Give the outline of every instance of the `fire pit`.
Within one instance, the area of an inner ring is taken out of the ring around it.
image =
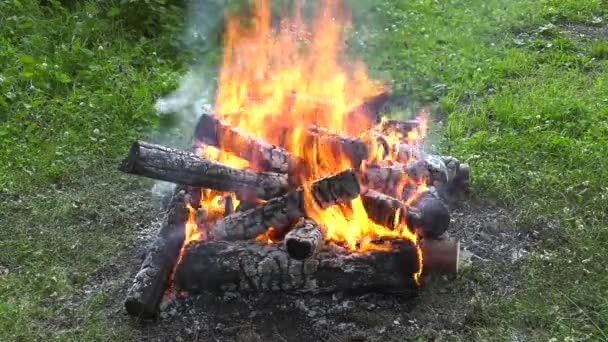
[[[296,17],[297,33],[286,20],[276,29],[272,29],[268,3],[259,1],[253,27],[246,29],[234,18],[228,21],[224,63],[221,73],[215,111],[202,113],[193,133],[193,153],[138,141],[134,143],[119,169],[125,172],[178,184],[167,211],[167,219],[135,278],[125,303],[128,314],[141,317],[154,317],[167,291],[192,293],[237,291],[252,292],[331,293],[387,292],[409,297],[417,294],[422,275],[431,272],[456,272],[459,245],[445,238],[450,219],[444,200],[452,194],[468,191],[468,166],[455,158],[426,154],[422,148],[428,121],[424,111],[414,120],[406,121],[383,119],[379,113],[391,95],[379,85],[369,80],[359,64],[352,70],[340,66],[340,19],[338,8],[328,3],[309,28]]]

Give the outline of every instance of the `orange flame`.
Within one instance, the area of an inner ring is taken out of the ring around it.
[[[320,10],[312,22],[304,23],[298,7],[292,20],[283,19],[278,28],[273,28],[269,0],[256,0],[254,12],[249,24],[241,17],[228,17],[225,37],[223,65],[219,77],[219,86],[216,102],[216,110],[219,117],[230,125],[273,144],[283,146],[292,154],[303,159],[310,171],[300,180],[302,184],[352,167],[349,160],[316,140],[307,138],[307,132],[313,126],[327,129],[327,134],[345,134],[344,113],[382,90],[380,84],[369,79],[362,62],[349,63],[354,68],[344,68],[341,62],[345,59],[343,35],[348,18],[342,12],[340,0],[320,0]],[[359,196],[349,204],[336,205],[324,210],[317,205],[307,189],[305,195],[305,208],[308,215],[327,229],[326,235],[328,239],[344,245],[353,251],[363,251],[383,248],[368,241],[375,237],[400,237],[417,243],[417,236],[405,224],[403,218],[397,218],[394,229],[375,224],[369,217]],[[407,141],[410,146],[418,146],[426,133],[426,118],[420,127],[406,137],[394,134],[387,136],[390,151],[385,151],[372,139],[362,139],[368,142],[371,150],[370,161],[396,161],[400,142]],[[200,150],[201,155],[239,168],[250,167],[249,163],[231,154],[206,146]],[[216,199],[228,194],[203,191],[200,206],[208,215],[215,216],[216,211],[224,212]],[[186,231],[186,242],[207,237],[197,227],[196,210],[188,205],[190,214]],[[422,269],[422,251],[417,247],[420,266],[415,278],[418,282]],[[272,235],[270,231],[257,238],[272,243]]]

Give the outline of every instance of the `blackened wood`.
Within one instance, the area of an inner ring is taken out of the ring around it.
[[[360,176],[361,184],[367,188],[378,191],[397,198],[401,196],[401,187],[405,181],[405,177],[407,176],[404,164],[397,163],[388,165],[374,164],[368,164],[360,170]]]
[[[184,240],[185,230],[185,224],[187,217],[187,210],[184,206],[184,191],[182,187],[177,187],[166,213],[166,220],[160,231],[157,239],[148,251],[139,271],[136,275],[125,299],[125,308],[130,315],[145,318],[150,318],[157,315],[159,306],[163,296],[169,285],[170,277],[176,262]]]
[[[367,145],[369,150],[368,155],[367,162],[378,162],[386,159],[392,151],[392,147],[387,138],[384,134],[373,129],[366,131],[360,135],[361,140]]]
[[[384,132],[395,132],[401,134],[406,138],[408,133],[418,128],[420,124],[418,120],[404,120],[390,119],[386,119],[381,121],[381,127]]]
[[[260,198],[267,199],[284,194],[289,188],[287,176],[282,174],[263,172],[256,172],[249,170],[234,168],[215,161],[205,159],[193,153],[177,150],[154,144],[139,141],[133,143],[128,156],[123,161],[119,169],[124,172],[185,185],[189,185],[227,192],[250,191]]]
[[[445,165],[447,170],[447,183],[451,183],[453,182],[460,167],[460,162],[458,159],[451,156],[440,156],[441,159]]]
[[[418,154],[418,152],[416,149],[406,142],[400,142],[397,147],[395,162],[396,161],[400,163],[407,163],[416,158]]]
[[[293,171],[298,164],[297,160],[283,147],[273,145],[231,126],[227,123],[221,120],[209,113],[203,113],[199,119],[194,132],[194,139],[200,143],[213,146],[230,153],[250,162],[253,168],[257,170],[280,173],[288,173]]]
[[[360,195],[368,216],[371,220],[380,225],[393,229],[397,228],[401,222],[406,222],[407,210],[405,204],[396,198],[374,190],[369,189]]]
[[[380,112],[382,108],[390,98],[390,92],[383,92],[365,100],[361,104],[344,114],[344,125],[345,133],[354,136],[358,136],[363,132],[369,129],[380,122]]]
[[[371,189],[376,190],[397,198],[401,197],[405,190],[415,190],[416,184],[425,183],[430,186],[440,186],[450,184],[456,177],[450,178],[450,171],[441,157],[434,155],[425,155],[423,159],[411,161],[407,163],[371,163],[366,165],[360,172],[361,184]],[[455,162],[455,158],[447,159],[453,165]],[[403,186],[412,185],[412,189],[404,189]]]
[[[449,180],[448,168],[443,160],[440,156],[432,155],[425,155],[420,159],[407,163],[406,168],[406,173],[418,183],[424,180],[429,185],[433,185],[438,186],[448,184]]]
[[[234,205],[232,196],[225,196],[224,199],[224,216],[227,216],[233,213],[234,211]]]
[[[362,140],[358,138],[342,135],[318,126],[312,126],[305,137],[306,141],[306,147],[317,143],[319,151],[330,152],[333,160],[341,160],[345,158],[350,161],[352,167],[357,168],[360,166],[363,160],[367,160],[369,156],[369,149],[366,143]]]
[[[240,192],[237,194],[237,198],[239,202],[239,203],[235,210],[236,212],[245,211],[259,206],[265,203],[263,202],[266,202],[255,197],[255,195],[250,193],[244,192]]]
[[[261,206],[245,211],[235,213],[217,222],[213,230],[213,239],[224,240],[236,240],[251,239],[265,232],[268,228],[272,227],[276,230],[278,235],[285,235],[286,229],[306,214],[304,206],[304,189],[299,189],[281,196],[271,199]],[[310,191],[316,203],[324,210],[333,204],[348,202],[360,194],[359,184],[353,170],[348,170],[317,180],[310,185]]]
[[[302,260],[313,256],[322,247],[324,240],[324,232],[321,226],[315,222],[309,219],[303,219],[296,224],[286,235],[284,239],[284,245],[286,250],[290,257],[298,260]]]
[[[467,192],[469,191],[470,183],[470,173],[469,166],[467,163],[464,163],[460,164],[456,173],[453,181],[454,187],[462,191]]]
[[[425,192],[412,202],[408,209],[407,221],[408,226],[419,232],[421,237],[434,239],[438,238],[448,230],[450,222],[450,215],[447,207],[444,202],[431,192]]]
[[[291,258],[282,245],[270,245],[266,243],[250,241],[227,242],[223,241],[195,241],[189,244],[177,269],[175,279],[177,288],[192,293],[210,292],[219,293],[226,291],[260,292],[321,293],[343,292],[347,293],[384,292],[413,296],[417,294],[417,286],[413,276],[418,270],[417,252],[413,243],[407,240],[400,240],[393,243],[390,250],[382,251],[372,251],[359,254],[336,253],[335,249],[324,249],[309,259],[299,260]]]

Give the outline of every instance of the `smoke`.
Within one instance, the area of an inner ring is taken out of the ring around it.
[[[210,95],[212,87],[199,70],[191,69],[182,79],[178,88],[166,97],[159,99],[155,105],[156,110],[161,113],[169,114],[170,113],[176,115],[180,123],[185,126],[190,126],[195,123],[203,110],[211,110],[211,99]]]
[[[192,130],[202,112],[212,110],[216,85],[217,65],[214,58],[220,48],[221,34],[224,24],[224,13],[228,5],[228,1],[222,0],[191,0],[188,4],[187,12],[188,16],[181,41],[183,45],[184,53],[193,54],[193,62],[188,71],[182,76],[176,89],[168,95],[157,100],[154,107],[159,114],[171,119],[171,127],[161,132],[155,132],[152,140],[156,143],[186,149],[190,149]],[[155,199],[160,199],[174,192],[175,184],[157,180],[152,187],[151,192]]]

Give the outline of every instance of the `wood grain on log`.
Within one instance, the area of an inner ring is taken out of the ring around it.
[[[310,146],[314,144],[318,145],[318,150],[325,153],[329,152],[333,160],[340,160],[345,159],[349,160],[352,168],[358,168],[361,164],[363,160],[367,160],[369,156],[369,150],[367,145],[365,142],[358,138],[338,134],[322,127],[312,126],[305,137],[306,141],[304,146]]]
[[[398,188],[403,184],[405,176],[407,176],[404,164],[397,164],[386,165],[372,164],[365,165],[360,172],[361,184],[370,189],[378,191],[397,198],[401,196],[402,189]]]
[[[413,243],[407,240],[401,240],[389,251],[373,251],[360,254],[339,254],[325,249],[309,259],[297,260],[291,258],[281,245],[269,245],[265,243],[250,241],[229,242],[223,241],[194,241],[188,245],[181,263],[177,268],[175,279],[177,288],[193,293],[207,292],[218,293],[225,291],[264,292],[269,291],[282,291],[296,293],[319,293],[344,292],[348,293],[367,292],[389,292],[412,296],[417,294],[417,287],[413,275],[418,269],[417,251]]]
[[[302,260],[313,256],[323,245],[325,237],[322,227],[310,219],[303,219],[294,226],[286,235],[284,241],[285,248],[290,257],[298,260]]]
[[[248,170],[234,168],[215,161],[204,159],[193,153],[172,149],[162,146],[139,141],[132,144],[128,157],[124,159],[119,169],[124,172],[176,183],[201,187],[226,192],[250,191],[260,198],[267,199],[284,194],[289,188],[286,174],[280,174],[263,172],[259,173]]]
[[[159,306],[163,296],[169,284],[170,276],[174,268],[184,240],[185,229],[184,225],[188,214],[183,203],[184,192],[182,187],[177,187],[167,211],[166,219],[157,239],[149,250],[141,267],[128,291],[125,303],[125,308],[130,315],[145,318],[157,316]]]
[[[198,122],[194,132],[194,140],[207,145],[213,146],[230,153],[250,162],[253,168],[257,170],[280,173],[288,173],[293,171],[297,167],[298,163],[297,159],[288,152],[285,148],[273,145],[233,127],[209,113],[203,113]]]
[[[304,204],[304,189],[299,189],[281,196],[271,199],[261,206],[241,212],[237,212],[217,222],[213,230],[213,238],[219,240],[238,240],[251,239],[265,232],[268,228],[273,227],[279,235],[284,235],[287,228],[297,220],[306,215]],[[353,170],[348,170],[317,180],[310,185],[310,191],[316,203],[323,209],[338,203],[348,202],[360,194],[359,184]]]
[[[376,223],[391,229],[394,229],[398,227],[399,223],[406,221],[407,213],[407,209],[404,203],[393,197],[374,190],[369,189],[360,195],[366,211],[369,218]]]

